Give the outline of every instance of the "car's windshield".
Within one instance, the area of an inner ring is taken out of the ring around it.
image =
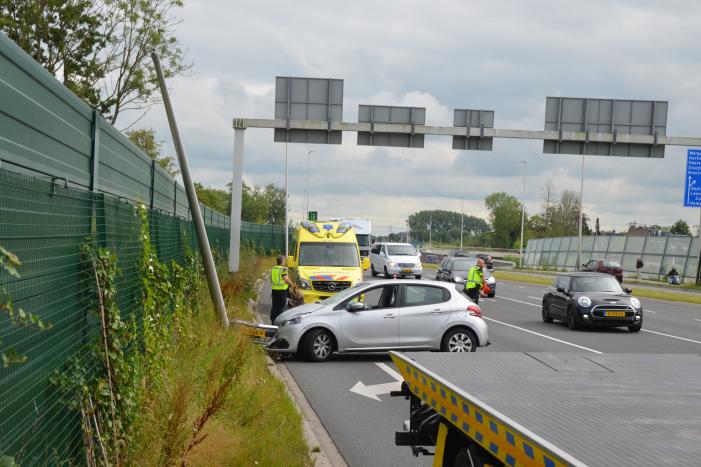
[[[357,241],[359,246],[369,246],[370,242],[369,235],[362,234],[360,235],[356,235]]]
[[[388,254],[392,256],[416,256],[416,250],[410,245],[388,245]]]
[[[623,290],[617,280],[611,276],[605,276],[591,276],[575,277],[572,282],[571,292],[604,292],[623,293]]]
[[[299,262],[299,266],[326,266],[349,267],[359,267],[359,259],[356,244],[352,243],[314,242],[316,243],[302,243],[300,247]]]
[[[476,259],[454,259],[453,262],[453,272],[461,272],[465,273],[476,264]]]
[[[619,263],[615,261],[612,261],[606,260],[604,261],[603,262],[603,266],[609,268],[619,268],[621,267]]]
[[[327,304],[335,304],[340,302],[344,300],[357,293],[358,289],[364,286],[369,285],[365,282],[359,282],[359,283],[324,300],[322,303]]]

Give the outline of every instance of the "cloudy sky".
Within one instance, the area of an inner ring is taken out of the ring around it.
[[[344,121],[357,121],[358,104],[426,106],[427,124],[452,126],[452,108],[493,109],[497,128],[542,130],[546,95],[669,101],[667,134],[675,136],[701,135],[701,3],[695,0],[639,1],[542,1],[538,0],[446,1],[330,1],[186,0],[177,33],[193,66],[192,74],[170,82],[172,97],[196,179],[209,186],[224,187],[231,177],[233,142],[232,117],[273,118],[275,76],[344,78]],[[307,151],[312,150],[310,208],[323,216],[369,217],[379,230],[400,230],[410,213],[423,209],[459,209],[462,196],[466,213],[487,218],[483,197],[497,190],[522,197],[522,159],[528,164],[526,207],[531,214],[540,210],[543,184],[550,178],[558,190],[579,188],[580,156],[542,154],[542,141],[495,140],[493,152],[454,151],[449,137],[427,137],[425,149],[408,149],[357,147],[355,133],[346,133],[340,146],[289,144],[291,217],[298,220],[303,214]],[[669,225],[681,217],[694,227],[699,224],[699,210],[682,207],[686,148],[667,147],[665,159],[586,158],[584,209],[592,218],[599,217],[603,228],[626,229],[629,222]],[[273,143],[272,130],[250,129],[246,131],[244,179],[254,184],[283,183],[285,144]],[[167,151],[172,148],[164,114],[160,107],[153,109],[139,125],[155,128]]]

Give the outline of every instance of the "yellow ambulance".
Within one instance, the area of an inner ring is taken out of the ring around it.
[[[338,292],[349,288],[362,280],[363,271],[369,269],[370,263],[366,256],[361,259],[357,239],[350,223],[344,222],[319,222],[303,221],[295,230],[290,245],[290,255],[287,260],[290,276],[304,296],[304,303],[311,303],[322,300]]]

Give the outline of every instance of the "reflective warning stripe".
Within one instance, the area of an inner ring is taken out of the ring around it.
[[[584,466],[585,464],[500,414],[486,405],[460,391],[452,389],[428,370],[395,352],[390,352],[391,357],[402,375],[410,390],[425,403],[429,405],[446,420],[508,466],[538,466],[549,467]]]

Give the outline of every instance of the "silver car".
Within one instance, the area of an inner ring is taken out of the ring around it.
[[[267,347],[270,351],[281,353],[296,353],[312,361],[326,361],[336,352],[381,351],[393,349],[413,349],[440,350],[452,352],[473,352],[479,346],[488,345],[488,329],[479,307],[457,289],[455,285],[436,281],[381,280],[368,282],[362,282],[323,301],[293,308],[281,314],[275,321],[278,330],[273,340]]]

